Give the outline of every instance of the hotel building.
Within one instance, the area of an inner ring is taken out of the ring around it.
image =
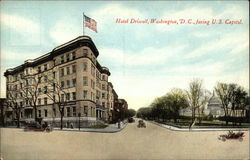
[[[21,122],[34,121],[34,117],[41,118],[49,123],[53,123],[56,127],[60,125],[60,121],[61,113],[63,113],[63,123],[64,127],[68,127],[70,125],[78,126],[80,121],[80,126],[93,125],[99,122],[107,122],[112,120],[112,115],[114,108],[115,99],[119,99],[115,91],[114,91],[112,83],[109,82],[110,71],[107,67],[101,66],[97,60],[99,54],[98,50],[90,37],[86,36],[81,36],[57,47],[50,52],[42,56],[32,60],[27,60],[21,65],[11,69],[7,69],[4,75],[6,78],[6,96],[8,104],[10,104],[7,111],[13,113],[12,118],[7,119],[7,121],[15,120],[19,116]],[[60,104],[64,109],[60,110],[58,104]]]

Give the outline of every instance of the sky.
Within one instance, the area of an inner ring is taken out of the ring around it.
[[[249,91],[249,1],[204,1],[200,2],[194,1],[139,1],[134,2],[128,1],[45,1],[13,1],[5,2],[1,1],[1,68],[1,97],[5,97],[5,78],[2,74],[8,69],[23,64],[25,60],[35,58],[49,52],[54,48],[83,34],[83,13],[97,22],[97,33],[85,27],[84,34],[90,36],[99,50],[98,60],[102,66],[108,67],[111,73],[110,79],[119,97],[127,100],[129,108],[136,109],[147,106],[156,98],[165,94],[174,88],[187,89],[190,82],[194,79],[202,79],[204,88],[212,91],[217,82],[237,83]],[[168,23],[150,23],[152,19],[167,21],[176,21],[176,24]],[[143,21],[147,19],[149,23],[130,23],[132,19]],[[116,23],[116,19],[128,20],[128,23]],[[241,24],[225,24],[233,21]],[[212,19],[216,20],[216,24],[212,24]],[[196,24],[196,20],[204,22]],[[181,23],[181,19],[185,20],[185,23]]]

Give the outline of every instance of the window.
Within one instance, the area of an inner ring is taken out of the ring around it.
[[[45,96],[44,101],[44,105],[47,105],[47,98]]]
[[[84,106],[84,115],[87,116],[88,114],[88,106]]]
[[[74,88],[76,85],[76,79],[72,79],[72,84]]]
[[[61,94],[61,102],[64,102],[64,94]]]
[[[41,83],[41,77],[38,77],[38,83]]]
[[[53,91],[55,91],[55,83],[53,83]]]
[[[68,53],[66,56],[67,62],[70,61],[70,55]]]
[[[44,111],[44,117],[48,117],[47,116],[48,113],[46,109]]]
[[[64,81],[61,81],[61,88],[64,88]]]
[[[93,100],[93,96],[94,96],[92,92],[91,93],[91,100]]]
[[[102,84],[102,90],[105,90],[105,86],[106,85]]]
[[[105,102],[102,102],[102,105],[105,109]]]
[[[72,92],[72,96],[73,100],[76,100],[76,92]]]
[[[67,107],[67,117],[70,117],[70,107]]]
[[[20,82],[20,87],[23,88],[23,84],[21,83]]]
[[[68,66],[66,69],[67,73],[68,76],[70,73],[70,68]]]
[[[102,98],[105,98],[105,93],[102,93]]]
[[[64,63],[64,56],[61,56],[61,63]]]
[[[53,72],[53,78],[56,78],[56,72]]]
[[[48,70],[47,69],[47,64],[45,64],[44,67],[44,71]]]
[[[103,74],[102,76],[102,80],[105,80],[105,76]]]
[[[73,117],[76,117],[76,107],[72,107],[73,111]]]
[[[67,93],[66,96],[66,100],[70,100],[70,93]]]
[[[44,89],[44,94],[46,94],[48,89],[47,90],[47,86],[45,86]]]
[[[88,77],[83,77],[83,86],[87,86],[88,85],[87,78]]]
[[[44,77],[44,82],[47,82],[48,78],[46,74]]]
[[[38,117],[41,117],[41,110],[38,110]]]
[[[72,73],[75,73],[76,71],[76,65],[72,65]]]
[[[60,73],[61,77],[65,76],[64,75],[64,68],[61,68]]]
[[[29,81],[29,85],[32,85],[32,79],[29,79],[28,83]]]
[[[38,101],[38,105],[41,105],[41,98],[39,98]]]
[[[94,89],[95,87],[95,83],[92,79],[91,81],[91,88]]]
[[[70,87],[70,80],[67,80],[67,87]]]
[[[38,73],[42,72],[41,71],[41,67],[39,65],[38,69]]]
[[[86,99],[87,99],[87,90],[84,90],[83,93],[83,98]]]
[[[57,109],[53,108],[53,112],[55,117],[56,117],[56,110]]]
[[[74,52],[72,52],[72,59],[73,61],[76,57],[76,53]]]
[[[86,57],[88,56],[88,50],[87,49],[83,49],[83,56]]]
[[[83,71],[86,72],[87,70],[87,63],[85,61],[83,64]]]
[[[95,68],[93,64],[91,64],[91,73],[94,77],[95,75]]]

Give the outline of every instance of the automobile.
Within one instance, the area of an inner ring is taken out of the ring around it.
[[[144,121],[143,120],[139,120],[138,123],[137,127],[140,128],[146,128],[146,125]]]
[[[129,119],[128,117],[128,122],[131,123],[135,122],[134,118],[130,117]]]
[[[234,131],[229,131],[228,134],[220,135],[219,135],[218,139],[223,141],[230,140],[236,140],[243,141],[244,134],[245,133],[240,131],[237,133],[232,132]]]
[[[29,123],[31,124],[27,124],[24,128],[24,131],[37,131],[44,132],[44,131],[48,132],[52,131],[52,130],[51,126],[46,123],[42,125],[41,125],[38,123]]]

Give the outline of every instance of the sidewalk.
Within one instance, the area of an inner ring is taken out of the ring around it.
[[[125,128],[127,125],[127,123],[125,123],[121,122],[120,129],[118,127],[118,123],[114,124],[110,124],[105,128],[100,129],[88,128],[80,128],[80,131],[79,130],[79,128],[72,128],[74,129],[68,128],[63,128],[63,130],[62,130],[59,128],[53,128],[53,130],[60,131],[71,131],[87,132],[92,132],[107,133],[113,133],[118,132]]]
[[[154,124],[165,128],[168,129],[175,131],[226,131],[230,130],[237,131],[241,130],[242,131],[250,131],[250,128],[189,128],[191,129],[187,128],[180,128],[173,126],[159,123],[152,121],[147,121]]]

